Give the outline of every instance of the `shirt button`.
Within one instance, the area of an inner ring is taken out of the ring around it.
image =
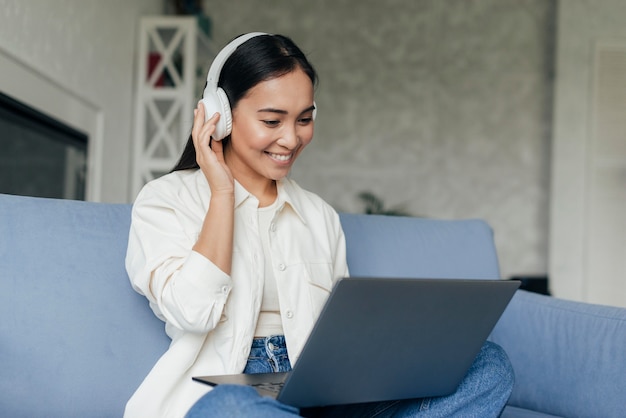
[[[280,271],[284,271],[286,269],[286,265],[282,263],[278,265],[278,268]]]
[[[225,286],[222,286],[221,290],[223,294],[227,294],[229,290],[229,287],[227,285],[223,285]]]
[[[289,319],[293,318],[294,314],[291,310],[288,310],[286,313],[286,317]]]
[[[270,230],[273,232],[277,231],[276,230],[276,224],[274,223],[273,222],[270,226]]]

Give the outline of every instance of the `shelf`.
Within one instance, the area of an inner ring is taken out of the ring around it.
[[[209,66],[215,55],[215,49],[212,42],[198,27],[196,17],[177,17],[158,16],[141,18],[136,70],[135,116],[133,142],[132,191],[135,196],[145,183],[171,170],[179,158],[190,132],[193,118],[193,110],[203,90]]]

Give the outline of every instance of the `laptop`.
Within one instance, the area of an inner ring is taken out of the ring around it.
[[[298,408],[441,396],[453,393],[458,386],[520,284],[516,281],[489,280],[363,278],[352,277],[337,281],[293,369],[288,373],[245,374],[192,377],[196,381],[213,386],[224,384],[240,384],[254,386],[261,395],[274,397],[281,402]]]

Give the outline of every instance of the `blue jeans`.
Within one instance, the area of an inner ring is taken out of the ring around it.
[[[262,397],[251,387],[228,385],[219,386],[202,397],[189,411],[185,418],[228,417],[295,417],[299,416],[316,417],[488,417],[498,417],[509,397],[513,388],[514,376],[509,360],[502,348],[492,342],[486,342],[455,393],[445,397],[415,399],[332,406],[299,410],[267,397]],[[283,336],[275,336],[264,339],[255,339],[244,373],[257,373],[279,371],[287,371],[291,369]]]
[[[284,336],[281,335],[277,336],[272,336],[265,338],[254,338],[250,353],[243,373],[249,374],[279,372],[286,372],[291,370],[291,365],[289,360]]]

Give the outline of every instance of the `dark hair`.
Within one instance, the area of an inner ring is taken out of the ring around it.
[[[302,69],[309,77],[314,87],[317,82],[317,75],[315,70],[303,53],[290,38],[282,35],[260,35],[250,39],[238,47],[225,62],[219,77],[218,86],[223,89],[228,98],[231,109],[235,108],[238,102],[246,95],[249,90],[261,82],[282,76],[298,68]],[[191,135],[190,135],[180,158],[172,171],[198,168],[195,149]],[[230,136],[222,140],[228,141]]]

